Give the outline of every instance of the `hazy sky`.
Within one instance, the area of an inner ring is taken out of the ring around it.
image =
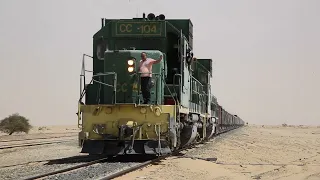
[[[16,112],[28,117],[33,125],[76,124],[77,101],[79,97],[79,77],[81,65],[81,58],[83,53],[92,54],[92,35],[101,28],[101,18],[132,18],[150,12],[157,14],[163,13],[168,18],[190,18],[194,26],[194,53],[199,58],[212,58],[214,62],[214,69],[213,90],[219,101],[229,112],[237,114],[249,123],[262,124],[320,124],[320,115],[319,110],[320,94],[320,0],[200,0],[196,1],[186,0],[96,0],[92,1],[76,0],[46,0],[0,0],[0,73],[1,90],[0,101],[0,119]]]

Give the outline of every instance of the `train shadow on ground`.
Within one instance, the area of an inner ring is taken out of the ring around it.
[[[87,163],[93,161],[98,160],[102,158],[108,158],[100,162],[107,163],[107,162],[114,163],[119,163],[140,162],[144,162],[150,160],[156,159],[158,157],[154,155],[126,155],[111,157],[112,156],[94,155],[84,155],[82,156],[74,156],[65,158],[50,160],[46,163],[45,164],[45,165],[62,164],[66,164],[83,163]]]
[[[50,160],[44,165],[63,164],[86,163],[88,163],[92,161],[98,160],[102,158],[107,158],[104,160],[100,162],[105,163],[119,163],[140,162],[144,162],[158,158],[156,155],[123,155],[115,156],[93,155],[81,155],[77,156],[74,156],[65,158]],[[184,153],[180,151],[179,151],[172,154],[171,155],[179,158],[184,157],[189,157]],[[214,137],[216,140],[216,142],[225,138],[226,135],[224,133]],[[211,143],[209,142],[204,143],[200,143],[205,145]],[[189,147],[194,149],[194,146]],[[153,163],[157,164],[157,161]],[[214,160],[209,160],[212,161],[216,161]],[[209,159],[213,159],[212,158],[209,158]],[[216,159],[217,158],[213,158],[214,159]]]

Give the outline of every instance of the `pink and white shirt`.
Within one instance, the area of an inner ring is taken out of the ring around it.
[[[151,58],[147,58],[145,61],[141,60],[140,59],[139,70],[140,74],[141,72],[141,77],[152,77],[152,66],[154,62],[155,62],[157,61]]]

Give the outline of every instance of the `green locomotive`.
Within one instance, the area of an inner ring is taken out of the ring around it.
[[[165,19],[165,15],[156,16],[150,12],[147,17],[128,19],[102,19],[102,27],[93,37],[93,54],[92,58],[93,62],[93,76],[90,84],[85,84],[86,70],[83,65],[81,76],[81,85],[78,112],[78,123],[81,128],[79,135],[79,142],[82,147],[82,153],[114,155],[131,154],[154,154],[161,155],[171,153],[175,150],[198,141],[208,140],[215,134],[217,118],[222,115],[215,97],[211,95],[212,59],[197,59],[193,57],[193,26],[190,19]],[[157,59],[163,55],[163,60],[153,65],[152,72],[150,104],[143,104],[139,68],[142,52],[146,53],[149,58]],[[226,130],[234,129],[244,123],[241,119],[237,117],[237,122],[227,126]]]

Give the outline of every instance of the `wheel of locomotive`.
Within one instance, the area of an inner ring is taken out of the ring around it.
[[[180,135],[181,145],[179,146],[183,147],[193,142],[195,139],[197,135],[197,126],[196,126],[192,124],[190,125],[185,125],[181,131]]]
[[[211,137],[212,139],[212,137],[214,134],[216,130],[215,128],[217,128],[212,124],[211,124],[207,127],[206,128],[206,138],[204,139],[209,140]]]

